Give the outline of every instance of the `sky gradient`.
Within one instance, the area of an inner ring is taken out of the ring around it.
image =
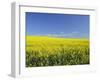
[[[89,38],[89,15],[83,15],[67,14],[58,14],[44,13],[40,13],[26,12],[26,35],[31,35],[42,36],[46,36],[61,37],[76,38]]]

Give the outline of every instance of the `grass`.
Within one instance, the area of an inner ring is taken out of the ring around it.
[[[26,36],[26,67],[30,67],[45,66],[51,66],[66,65],[76,65],[89,64],[89,40],[85,39],[81,39],[69,38],[56,38],[52,37],[38,36]]]

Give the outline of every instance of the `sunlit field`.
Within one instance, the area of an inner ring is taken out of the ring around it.
[[[40,66],[38,67],[43,66],[54,66],[69,65],[78,65],[89,64],[89,40],[87,39],[70,38],[58,38],[54,37],[38,36],[26,36],[26,67],[36,67]]]

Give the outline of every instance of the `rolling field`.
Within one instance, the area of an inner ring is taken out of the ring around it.
[[[56,38],[52,37],[40,36],[26,36],[26,67],[31,67],[46,66],[56,66],[60,65],[58,66],[63,65],[76,65],[89,64],[89,43],[88,39],[83,39],[67,38]]]

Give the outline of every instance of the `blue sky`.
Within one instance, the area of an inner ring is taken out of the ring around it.
[[[26,33],[27,35],[46,36],[62,37],[75,38],[89,38],[89,15],[83,15],[67,14],[56,14],[44,13],[40,13],[26,12]]]

